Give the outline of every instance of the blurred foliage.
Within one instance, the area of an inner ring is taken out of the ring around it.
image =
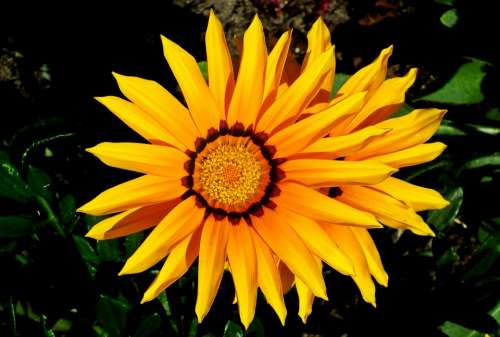
[[[256,318],[246,333],[241,325],[233,299],[235,290],[226,274],[212,309],[202,324],[198,324],[194,314],[197,276],[196,265],[179,281],[153,301],[139,305],[143,292],[158,272],[158,266],[140,275],[117,277],[123,262],[138,247],[145,233],[98,243],[85,237],[86,231],[101,218],[74,213],[76,208],[104,189],[133,176],[129,173],[106,167],[84,152],[84,148],[101,141],[132,141],[140,139],[92,100],[92,96],[118,93],[109,71],[113,70],[157,80],[175,93],[176,87],[162,60],[158,32],[172,36],[201,60],[204,56],[202,38],[207,18],[170,5],[162,12],[182,23],[183,30],[163,17],[150,16],[163,24],[151,34],[131,31],[126,34],[101,27],[94,32],[72,33],[42,31],[36,36],[18,34],[0,35],[0,106],[12,116],[0,126],[0,336],[134,336],[266,337],[283,336],[446,336],[450,337],[500,335],[500,212],[498,203],[500,163],[500,108],[498,92],[498,55],[479,37],[491,35],[494,11],[485,0],[476,6],[465,1],[438,0],[434,1],[362,1],[355,5],[340,1],[321,1],[241,1],[252,6],[240,11],[237,2],[231,2],[230,24],[245,22],[248,8],[255,8],[267,17],[266,26],[271,32],[279,31],[285,23],[298,22],[296,53],[300,57],[304,39],[303,31],[318,14],[324,14],[327,22],[334,29],[338,60],[334,91],[357,69],[375,56],[379,49],[393,42],[396,48],[389,71],[391,75],[401,74],[414,65],[420,68],[419,78],[398,115],[408,113],[414,107],[438,106],[449,110],[435,138],[449,145],[444,154],[433,162],[397,173],[406,180],[440,190],[451,203],[447,208],[422,214],[438,235],[433,239],[387,229],[373,233],[390,278],[390,287],[377,289],[377,310],[364,303],[351,280],[325,268],[330,302],[316,300],[306,326],[297,317],[297,298],[294,290],[286,295],[288,317],[284,328],[263,298],[259,297]],[[343,8],[343,20],[330,21],[332,8]],[[194,12],[207,14],[202,5]]]

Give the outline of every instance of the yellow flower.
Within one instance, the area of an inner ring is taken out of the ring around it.
[[[321,20],[317,21],[308,35],[310,49],[301,67],[287,56],[292,32],[285,32],[268,55],[262,26],[257,15],[245,33],[237,80],[220,21],[211,12],[206,35],[206,45],[209,81],[207,85],[194,58],[172,41],[162,36],[164,54],[184,96],[187,108],[156,82],[139,78],[114,74],[121,91],[128,100],[109,96],[96,99],[150,143],[102,143],[87,150],[111,166],[145,174],[105,191],[78,210],[93,215],[116,214],[95,225],[87,235],[98,240],[117,238],[154,227],[142,244],[127,261],[119,275],[143,272],[166,258],[163,267],[144,295],[143,302],[150,301],[179,278],[198,260],[198,287],[195,311],[200,321],[206,316],[216,295],[227,263],[234,282],[241,321],[247,328],[253,318],[258,287],[284,324],[286,312],[283,296],[295,283],[300,299],[299,314],[305,322],[315,296],[327,299],[325,283],[322,275],[322,261],[342,274],[353,276],[365,300],[375,304],[374,286],[370,273],[380,284],[387,285],[387,277],[367,228],[383,227],[380,223],[397,228],[407,228],[419,234],[433,233],[414,211],[442,207],[447,204],[438,193],[390,177],[398,168],[430,160],[432,155],[418,147],[429,138],[438,126],[442,113],[431,110],[418,110],[405,117],[383,121],[404,99],[405,86],[394,79],[384,81],[388,50],[383,53],[382,58],[353,76],[330,103],[328,97],[333,79],[335,61],[329,33]]]

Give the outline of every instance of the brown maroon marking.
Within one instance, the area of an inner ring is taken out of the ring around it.
[[[286,173],[281,168],[274,166],[271,168],[270,175],[271,181],[276,183],[277,182],[278,182],[286,177]]]
[[[257,133],[252,136],[252,140],[254,143],[255,144],[259,146],[263,146],[267,140],[268,139],[268,135],[264,132],[261,132]]]
[[[219,126],[219,131],[220,135],[227,135],[229,132],[229,127],[226,120],[221,120]]]
[[[196,206],[200,208],[211,208],[206,206],[208,205],[206,201],[206,200],[202,197],[200,195],[196,194]]]
[[[190,159],[195,159],[197,155],[197,153],[188,149],[185,152],[185,154],[189,156]]]
[[[190,175],[192,175],[194,172],[195,165],[195,161],[194,159],[190,159],[184,163],[184,168],[186,172]]]
[[[203,218],[204,220],[207,219],[212,212],[213,211],[209,208],[206,208],[205,211]]]
[[[207,142],[212,142],[218,138],[219,136],[219,131],[212,127],[208,130],[207,137]]]
[[[239,137],[244,135],[245,131],[244,125],[240,122],[236,122],[231,128],[230,133],[232,136]]]
[[[265,159],[269,161],[273,159],[273,157],[276,152],[276,147],[271,145],[264,145],[266,146],[261,146],[261,152]]]
[[[247,213],[243,213],[243,218],[247,224],[247,225],[252,226],[252,223],[250,215]]]
[[[198,153],[202,152],[205,147],[206,147],[207,143],[205,139],[200,137],[198,137],[195,141],[195,145],[197,153]]]
[[[227,215],[227,212],[224,210],[220,208],[217,208],[213,209],[213,214],[216,220],[220,220],[224,219]]]
[[[332,198],[335,198],[342,195],[343,192],[342,192],[341,188],[337,187],[331,187],[328,192],[328,196]]]
[[[253,134],[253,124],[250,124],[244,132],[243,136],[249,137],[250,136]]]
[[[260,203],[255,203],[249,207],[248,212],[249,213],[255,216],[259,217],[263,215],[264,214],[262,206]]]
[[[269,161],[269,162],[271,166],[278,166],[282,164],[288,160],[285,158],[275,158]]]
[[[265,207],[271,209],[275,209],[277,206],[278,205],[271,200],[267,198],[263,198],[263,200],[261,202]]]
[[[193,177],[190,175],[189,175],[181,178],[181,182],[183,186],[190,189],[193,185]]]
[[[196,193],[191,189],[188,190],[184,193],[181,195],[181,199],[184,200],[194,195],[196,195]]]
[[[241,219],[242,215],[243,214],[236,212],[229,212],[227,216],[229,221],[234,225],[240,224],[239,223]]]
[[[266,196],[271,197],[276,197],[280,195],[281,191],[277,185],[273,183],[271,183],[266,187],[265,194]]]

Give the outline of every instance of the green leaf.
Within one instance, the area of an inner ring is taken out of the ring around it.
[[[403,116],[409,113],[414,110],[414,107],[406,103],[403,103],[401,107],[398,111],[391,115],[391,119],[393,117],[398,117]]]
[[[0,216],[0,237],[20,237],[33,234],[36,230],[37,221],[31,216],[27,215],[20,215],[18,216]]]
[[[500,165],[500,153],[496,153],[491,155],[481,157],[471,160],[464,164],[464,166],[460,169],[459,174],[464,170],[478,169],[487,166],[496,166]]]
[[[497,262],[500,257],[500,236],[496,233],[492,233],[484,239],[478,252],[476,258],[477,262],[465,273],[464,280],[479,280],[484,278],[487,274],[495,266]]]
[[[228,321],[225,326],[224,331],[223,337],[243,337],[244,335],[243,331],[241,328],[238,324],[231,321]]]
[[[48,175],[43,171],[33,166],[29,166],[28,169],[27,180],[28,184],[33,192],[47,199],[52,199],[52,192],[48,189],[52,181]]]
[[[124,240],[125,256],[125,258],[129,258],[137,248],[138,248],[144,237],[144,233],[141,232],[126,236]]]
[[[439,328],[443,333],[450,337],[482,337],[485,335],[484,334],[477,331],[471,330],[460,325],[449,321],[444,322]]]
[[[499,121],[500,121],[500,108],[493,108],[486,113],[486,118],[490,120]]]
[[[119,262],[120,260],[119,244],[118,240],[115,239],[113,240],[97,241],[96,245],[97,251],[101,261],[110,262]]]
[[[99,257],[98,256],[93,248],[90,244],[85,238],[75,235],[73,235],[73,239],[77,248],[80,253],[80,254],[84,261],[89,263],[93,265],[96,265],[100,263]]]
[[[59,206],[60,216],[63,223],[69,223],[74,217],[75,216],[76,204],[74,197],[71,195],[65,195],[59,202]]]
[[[427,222],[435,227],[437,231],[441,231],[448,227],[453,221],[457,215],[461,207],[463,200],[463,191],[462,187],[456,187],[447,190],[443,193],[446,200],[450,201],[450,205],[440,210],[430,211],[427,218]]]
[[[257,317],[255,317],[248,329],[247,335],[249,336],[256,337],[264,337],[266,336],[265,332],[265,328],[261,320]]]
[[[199,67],[202,74],[206,81],[208,81],[208,65],[206,61],[200,61],[202,62],[198,62]]]
[[[455,1],[456,0],[435,0],[435,2],[449,6],[453,6],[453,5]]]
[[[330,100],[334,98],[337,93],[342,86],[348,79],[351,75],[350,75],[343,73],[336,73],[334,79],[334,80],[333,86],[330,93]]]
[[[28,201],[33,197],[33,193],[27,184],[23,180],[20,175],[18,171],[12,164],[8,159],[7,153],[0,151],[0,197],[9,199],[24,203]]]
[[[437,132],[436,131],[436,135],[443,136],[463,136],[467,135],[467,133],[461,129],[455,126],[453,126],[451,121],[447,120],[443,120]]]
[[[458,14],[456,9],[454,8],[452,9],[450,9],[443,13],[441,17],[440,18],[441,23],[445,26],[449,28],[452,28],[457,23],[458,19]]]
[[[175,333],[177,334],[179,333],[179,329],[177,323],[173,317],[171,311],[169,302],[165,291],[163,291],[157,298],[158,300],[161,304],[164,310],[168,320],[169,324]]]
[[[72,326],[72,322],[66,319],[62,318],[61,318],[53,325],[52,330],[55,331],[60,331],[64,332],[70,330]]]
[[[189,330],[188,337],[196,337],[197,335],[198,326],[198,322],[197,318],[193,318],[193,320],[191,322],[190,328]]]
[[[159,334],[161,323],[161,319],[159,314],[158,313],[154,313],[147,316],[143,319],[142,318],[141,322],[134,335],[134,337],[145,337],[156,336]]]
[[[116,337],[127,336],[127,313],[131,307],[121,301],[112,298],[106,295],[100,295],[100,298],[97,304],[96,313],[97,311],[97,320],[111,337]]]
[[[423,100],[431,102],[453,104],[476,104],[482,102],[484,98],[481,89],[481,83],[486,73],[481,69],[488,63],[477,59],[471,59],[471,61],[462,65],[447,83],[441,88],[434,92],[417,99],[417,101]]]
[[[47,319],[45,315],[43,315],[41,316],[42,320],[42,326],[44,333],[45,336],[48,337],[56,337],[52,329],[47,328],[46,323],[47,323],[46,321]]]

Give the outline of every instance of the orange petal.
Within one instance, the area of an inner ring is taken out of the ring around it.
[[[209,87],[220,111],[227,112],[234,88],[234,82],[233,67],[229,50],[226,41],[222,24],[211,9],[205,39],[208,70],[208,77]]]
[[[175,43],[163,36],[162,35],[163,53],[179,85],[191,113],[191,115],[202,136],[206,136],[207,131],[211,128],[218,128],[220,120],[225,118],[224,111],[219,109],[216,102],[203,77],[196,61],[191,55]]]
[[[227,254],[231,272],[235,287],[239,310],[240,318],[246,330],[253,319],[255,312],[257,289],[257,267],[255,251],[249,226],[245,222],[241,222],[237,225],[233,225],[229,227],[229,234],[227,246]]]
[[[446,145],[440,142],[431,143],[421,144],[399,151],[378,156],[371,157],[370,159],[378,161],[392,167],[398,168],[417,165],[431,161],[438,157],[445,149]]]
[[[321,270],[318,266],[313,256],[292,228],[274,210],[266,209],[262,217],[252,217],[252,222],[256,231],[275,253],[288,267],[294,274],[307,284],[316,296],[326,299],[326,290]]]
[[[329,197],[315,190],[293,182],[285,182],[279,184],[281,192],[277,203],[289,210],[318,221],[332,222],[337,223],[350,224],[365,227],[382,227],[378,222],[373,215],[351,207],[335,199]]]
[[[388,283],[388,276],[384,268],[378,251],[368,231],[368,230],[362,228],[350,227],[352,232],[356,238],[364,253],[368,266],[370,272],[380,285],[387,287]]]
[[[170,201],[138,208],[134,208],[114,216],[109,217],[101,221],[92,227],[85,236],[100,240],[112,239],[128,235],[145,230],[158,224],[172,208],[174,208],[180,201],[178,198]]]
[[[263,106],[267,107],[274,101],[278,93],[278,89],[280,84],[283,70],[287,58],[292,37],[292,31],[286,31],[279,39],[272,50],[267,59],[266,75],[265,76],[264,100]]]
[[[174,148],[160,145],[133,143],[116,143],[104,142],[86,150],[96,156],[107,165],[114,167],[152,175],[161,176],[173,179],[180,179],[187,174],[183,167],[183,163],[190,159],[186,154]]]
[[[77,211],[93,215],[102,215],[115,213],[137,207],[159,203],[175,199],[179,197],[186,191],[179,180],[173,180],[168,178],[146,175],[133,179],[104,191],[92,200],[80,207]]]
[[[200,242],[200,246],[198,268],[198,284],[197,297],[195,309],[199,322],[201,322],[210,309],[222,279],[226,257],[226,249],[230,224],[225,220],[221,221],[217,221],[210,215],[204,224]]]
[[[251,124],[255,125],[256,120],[262,104],[264,91],[264,85],[267,57],[267,52],[264,33],[262,25],[257,15],[255,15],[254,19],[244,35],[243,50],[234,92],[229,108],[227,119],[230,126],[238,122],[240,122],[247,126]]]
[[[199,228],[186,237],[173,248],[159,273],[154,280],[145,293],[141,302],[142,303],[153,300],[155,298],[164,290],[176,281],[186,273],[198,255],[201,232],[201,228]]]
[[[126,262],[119,275],[129,274],[142,272],[155,264],[167,255],[179,242],[198,228],[203,219],[204,209],[196,207],[196,197],[190,197],[177,205],[153,230],[139,247]]]

